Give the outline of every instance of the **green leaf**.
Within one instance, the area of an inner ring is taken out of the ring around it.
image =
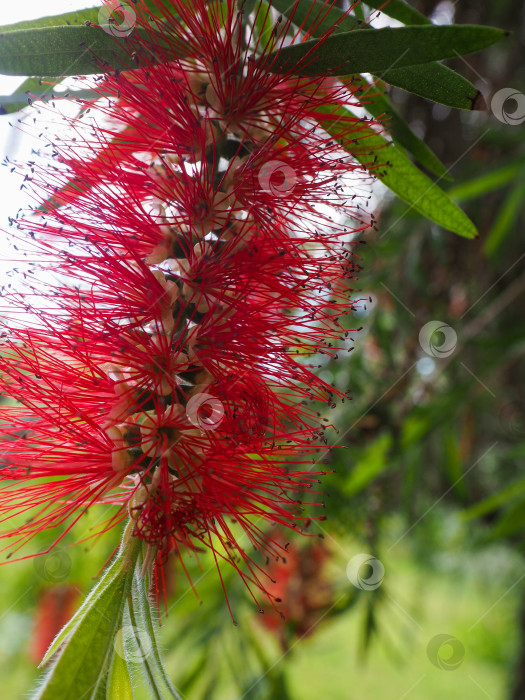
[[[525,478],[508,486],[497,493],[492,495],[463,511],[461,518],[464,522],[477,518],[492,512],[500,507],[505,505],[519,496],[525,495]]]
[[[272,68],[295,69],[300,73],[306,75],[323,74],[329,72],[338,75],[367,72],[377,74],[392,69],[456,57],[484,49],[499,40],[505,35],[504,31],[496,28],[472,25],[460,26],[423,26],[381,29],[372,31],[356,31],[336,33],[323,40],[321,49],[317,40],[311,40],[282,48],[270,56],[274,61]]]
[[[105,32],[103,28],[91,26],[66,26],[19,30],[6,33],[0,36],[0,73],[11,75],[54,76],[81,75],[99,73],[104,70],[102,66],[107,64],[109,68],[123,70],[137,67],[136,60],[132,55],[136,48],[139,61],[143,48],[138,49],[138,43],[133,41],[136,35],[147,39],[147,33],[143,30],[137,29],[125,38],[117,38]],[[186,48],[173,36],[169,42],[171,56],[183,56]],[[159,43],[165,43],[165,39],[159,34]],[[154,62],[156,57],[151,53],[148,59]]]
[[[124,536],[124,543],[117,556],[74,617],[57,636],[47,653],[43,663],[51,662],[51,666],[40,687],[32,696],[33,700],[134,700],[136,688],[148,687],[148,696],[156,700],[181,700],[168,678],[160,657],[145,583],[141,571],[143,545],[137,538]]]
[[[53,89],[53,85],[43,85],[40,78],[28,78],[20,84],[16,91],[9,95],[0,95],[0,114],[8,114],[16,112],[28,106],[30,100],[31,94],[35,94],[39,97],[43,97],[51,93]]]
[[[499,249],[506,238],[513,228],[523,207],[523,202],[525,198],[525,172],[522,177],[510,191],[498,212],[489,234],[484,242],[483,249],[484,253],[489,256],[493,256]]]
[[[134,696],[129,671],[125,660],[118,654],[114,652],[112,660],[107,687],[107,700],[134,700]]]
[[[98,27],[58,27],[18,30],[4,34],[0,39],[0,72],[9,75],[58,76],[77,75],[101,72],[100,62],[107,62],[111,67],[123,69],[131,65],[130,51],[124,42],[116,39]]]
[[[371,95],[369,100],[363,100],[363,106],[371,115],[377,118],[382,118],[386,116],[387,120],[386,126],[395,143],[404,147],[428,170],[443,179],[452,180],[445,166],[424,142],[414,133],[408,125],[393,108],[389,99],[386,95],[376,94],[382,86],[370,85],[363,79],[361,83],[367,87],[358,97]]]
[[[455,108],[470,110],[483,110],[486,106],[484,100],[479,90],[468,80],[450,68],[437,62],[432,62],[427,64],[386,70],[378,76],[383,80],[391,85],[438,103]]]
[[[23,95],[17,94],[16,99],[12,99],[13,96],[0,96],[0,115],[11,114],[19,111],[23,109],[28,106],[28,100],[27,96]]]
[[[471,82],[451,69],[437,62],[422,64],[414,67],[396,68],[384,71],[378,76],[389,84],[428,99],[451,107],[470,110],[483,108],[484,104],[481,94]],[[318,37],[338,24],[334,32],[350,31],[354,29],[373,29],[364,23],[336,8],[332,8],[327,12],[323,2],[317,1],[311,4],[300,3],[294,10],[293,21],[314,36]],[[425,17],[405,4],[400,2],[389,4],[385,11],[392,6],[394,13],[397,4],[403,13],[407,7],[409,13],[413,12],[415,16],[411,24],[430,23]],[[289,0],[273,0],[272,5],[284,14],[291,15]],[[393,12],[385,12],[394,16]],[[417,16],[420,21],[415,21]],[[408,16],[404,15],[407,21]]]
[[[405,452],[411,447],[422,442],[422,438],[426,435],[433,426],[427,419],[419,416],[409,415],[403,423],[401,435],[401,447]]]
[[[54,657],[51,667],[33,696],[31,700],[77,700],[80,696],[86,700],[98,700],[105,697],[106,683],[114,651],[114,640],[117,629],[121,626],[124,607],[131,590],[134,570],[141,551],[141,543],[135,538],[129,538],[126,547],[122,546],[119,554],[73,618],[57,637],[46,654],[43,664]]]
[[[128,592],[127,579],[121,577],[114,580],[111,585],[101,594],[75,630],[73,636],[69,638],[58,658],[45,680],[41,690],[34,696],[35,700],[69,700],[89,693],[88,697],[93,697],[92,689],[99,685],[108,671],[109,661],[113,652],[113,640],[121,618],[124,599]]]
[[[32,90],[30,95],[25,92],[17,92],[11,95],[4,96],[0,96],[0,113],[4,113],[8,114],[16,112],[27,107],[34,100],[50,98],[52,90],[51,85],[49,91],[43,92],[41,89],[34,92]],[[54,93],[54,99],[81,99],[86,100],[90,99],[95,100],[100,99],[100,95],[94,91],[86,90],[78,90],[65,93]],[[36,96],[32,97],[33,93]]]
[[[30,92],[36,94],[46,94],[50,93],[53,89],[56,82],[52,78],[53,85],[45,84],[42,77],[38,78],[34,77],[30,77],[23,81],[19,86],[16,91],[20,93],[26,93]]]
[[[353,16],[346,13],[335,7],[331,8],[327,10],[325,2],[317,0],[313,2],[306,2],[302,1],[295,5],[289,0],[272,0],[271,4],[277,11],[290,18],[294,24],[300,27],[311,35],[319,37],[325,32],[333,29],[334,25],[339,23],[335,31],[350,31],[355,29],[370,28],[369,26]]]
[[[525,500],[521,499],[510,507],[508,511],[499,519],[495,526],[491,535],[491,539],[493,539],[512,536],[522,532],[525,527]]]
[[[0,26],[0,34],[7,32],[26,29],[47,27],[66,26],[79,26],[87,20],[98,24],[98,15],[100,8],[89,8],[87,9],[64,13],[59,15],[49,16],[37,19],[18,22],[13,24]]]
[[[388,124],[390,132],[395,143],[402,146],[418,160],[420,164],[440,178],[451,181],[453,179],[445,166],[433,152],[411,129],[408,125],[397,113],[392,107],[389,101],[385,97],[385,100],[380,100],[378,105],[374,104],[374,112],[380,109],[390,118]]]
[[[79,26],[89,22],[96,24],[100,24],[104,16],[99,16],[101,5],[100,7],[88,8],[71,12],[67,12],[59,15],[48,16],[32,20],[21,21],[13,24],[0,26],[0,34],[7,32],[18,30],[48,27],[67,26]],[[163,16],[155,4],[153,0],[142,0],[150,15]],[[173,10],[172,14],[177,15]],[[129,1],[133,4],[133,0]]]
[[[72,619],[68,622],[57,636],[47,651],[40,665],[40,667],[48,663],[68,638],[72,636],[80,624],[96,602],[98,597],[102,595],[121,578],[121,574],[123,562],[123,551],[121,550],[118,555],[104,573],[103,577],[99,581],[93,590],[89,593],[84,602]]]
[[[365,449],[361,451],[350,476],[347,480],[344,489],[346,496],[352,496],[361,491],[370,483],[389,467],[388,452],[392,445],[392,436],[388,433],[383,433],[370,445]]]
[[[464,479],[465,475],[463,461],[461,457],[460,440],[455,427],[445,427],[443,444],[445,457],[443,461],[444,469],[448,475],[452,489],[457,493],[459,497],[464,499],[468,494],[468,490],[466,480]]]
[[[366,0],[366,4],[370,7],[375,9],[379,9],[385,14],[407,25],[422,25],[432,23],[425,16],[402,0]]]
[[[44,100],[52,95],[57,99],[72,99],[95,100],[100,99],[100,94],[90,90],[82,90],[56,91],[57,81],[53,78],[32,77],[27,79],[18,87],[17,91],[9,95],[0,96],[0,112],[7,113],[12,113],[27,107],[31,100]]]
[[[335,7],[327,8],[324,0],[316,0],[308,2],[301,1],[295,4],[289,0],[272,0],[271,5],[282,14],[292,19],[293,23],[300,26],[313,35],[319,36],[325,32],[332,29],[336,22],[340,22],[336,31],[349,31],[355,29],[370,29],[371,27],[360,19]],[[391,0],[385,4],[385,0],[376,0],[372,2],[367,2],[367,5],[375,9],[381,8],[382,12],[403,23],[412,25],[431,24],[430,20],[416,10],[400,0]],[[354,8],[355,12],[362,6],[358,6]]]
[[[459,184],[448,190],[448,194],[456,201],[465,201],[482,196],[499,188],[506,185],[515,179],[519,172],[523,170],[524,165],[523,158],[518,161],[506,164],[488,173]]]
[[[254,41],[258,41],[261,46],[266,46],[271,39],[273,30],[275,26],[275,22],[271,12],[267,12],[268,7],[268,3],[262,0],[257,4],[258,10],[255,20],[255,29],[256,29]]]
[[[451,69],[437,62],[422,64],[414,67],[394,68],[384,71],[378,76],[391,85],[439,103],[456,108],[465,109],[483,109],[484,103],[481,94],[471,82]],[[318,37],[338,24],[334,32],[350,31],[354,29],[372,29],[369,25],[363,24],[351,16],[336,8],[332,8],[327,12],[323,2],[317,1],[311,4],[301,3],[295,8],[293,16],[295,22],[314,36]],[[425,17],[402,2],[396,3],[390,2],[385,11],[398,19],[407,9],[409,13],[414,13],[411,24],[430,23]],[[274,7],[284,14],[291,15],[289,2],[285,0],[273,0]],[[409,18],[407,14],[402,15],[406,24]],[[379,7],[381,3],[375,3]]]
[[[158,648],[156,625],[153,621],[144,577],[136,570],[133,582],[132,601],[128,609],[132,629],[138,632],[142,631],[146,635],[150,645],[147,650],[143,650],[139,657],[142,663],[145,675],[151,688],[160,694],[163,699],[168,697],[180,700],[179,696],[167,675]],[[140,647],[141,643],[139,634],[137,634],[137,646]]]
[[[439,186],[417,168],[400,149],[386,141],[382,136],[363,124],[361,132],[365,134],[359,141],[359,147],[346,135],[347,119],[353,115],[350,111],[339,107],[332,107],[317,111],[315,116],[326,130],[337,139],[341,141],[343,146],[366,168],[381,178],[382,182],[413,209],[441,226],[466,238],[474,238],[478,235],[475,226],[467,216]],[[375,162],[387,164],[379,170],[371,165]]]

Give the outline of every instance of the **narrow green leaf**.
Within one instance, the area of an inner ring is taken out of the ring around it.
[[[19,30],[7,33],[0,37],[0,72],[8,75],[59,76],[88,74],[102,71],[100,63],[105,62],[114,68],[124,69],[131,65],[130,51],[125,42],[109,35],[100,28],[83,26],[81,27],[55,27]]]
[[[295,4],[289,0],[272,0],[271,4],[274,8],[287,17],[291,17],[295,25],[300,26],[313,35],[319,36],[326,31],[331,30],[335,24],[339,23],[337,31],[349,31],[355,29],[371,29],[370,25],[353,15],[345,12],[336,7],[327,8],[324,0],[316,0],[308,2],[301,1]],[[406,24],[414,25],[431,24],[427,18],[416,10],[400,0],[390,0],[385,6],[385,0],[376,0],[372,2],[367,2],[368,6],[377,9],[382,6],[382,12]],[[355,13],[362,6],[358,6],[353,9]]]
[[[142,550],[141,543],[135,538],[129,538],[115,559],[74,617],[56,638],[46,656],[43,663],[53,657],[53,661],[49,670],[38,688],[32,696],[32,700],[77,700],[80,696],[86,700],[106,700],[108,675],[114,652],[114,641],[116,632],[122,624],[124,607],[130,594],[135,567]]]
[[[443,443],[445,458],[443,461],[443,466],[445,471],[448,475],[451,488],[457,493],[459,497],[465,499],[468,494],[468,489],[465,477],[464,465],[461,455],[460,440],[454,427],[449,427],[445,429],[444,441]]]
[[[0,35],[0,73],[11,75],[54,76],[83,75],[103,72],[105,64],[110,68],[122,70],[135,68],[142,52],[133,38],[137,35],[147,38],[145,31],[137,29],[125,38],[116,38],[99,27],[89,26],[68,26],[18,30]],[[184,56],[185,48],[175,37],[171,37],[170,42],[171,55]],[[148,59],[155,61],[155,56],[151,54]],[[163,44],[163,39],[159,34],[159,42]],[[132,55],[137,48],[137,57]]]
[[[0,114],[10,114],[15,113],[27,107],[35,100],[45,100],[52,97],[55,99],[70,99],[97,100],[101,95],[91,90],[82,90],[56,91],[57,80],[48,77],[50,84],[43,82],[42,78],[35,78],[28,78],[20,85],[16,91],[9,95],[0,95]]]
[[[142,561],[142,543],[135,538],[125,538],[126,545],[122,546],[117,556],[74,617],[56,638],[46,656],[45,661],[52,659],[51,666],[40,687],[32,696],[32,700],[103,700],[132,700],[141,688],[148,688],[148,696],[155,700],[181,700],[168,678],[159,654],[155,626],[144,580],[140,568]]]
[[[0,26],[0,34],[7,32],[25,29],[30,29],[47,27],[68,26],[77,26],[84,25],[86,21],[96,24],[101,24],[106,15],[99,16],[102,5],[101,1],[99,7],[89,8],[63,13],[59,15],[46,16],[38,19],[22,21],[8,25],[4,25]],[[149,14],[158,16],[162,16],[157,6],[155,5],[153,0],[143,0]],[[133,4],[133,0],[129,1]]]
[[[87,9],[64,13],[59,15],[48,16],[37,19],[18,22],[13,24],[0,26],[0,34],[12,31],[36,28],[63,26],[79,26],[83,24],[87,21],[98,23],[98,16],[100,8],[89,8]]]
[[[300,2],[296,5],[288,0],[271,0],[271,5],[278,11],[289,18],[291,17],[294,24],[301,27],[304,31],[313,36],[320,36],[325,32],[333,29],[334,25],[338,23],[336,31],[350,31],[356,29],[369,28],[369,25],[335,7],[327,9],[324,1],[316,0],[313,2]]]
[[[492,532],[490,539],[494,539],[513,536],[519,533],[522,533],[525,528],[525,500],[521,499],[510,507],[508,511],[503,514],[496,524]]]
[[[520,496],[525,495],[525,478],[508,486],[497,493],[492,495],[463,511],[461,518],[464,522],[477,518],[492,512]]]
[[[465,201],[482,196],[499,188],[506,185],[515,179],[518,174],[524,167],[524,162],[522,158],[520,160],[512,163],[508,163],[493,171],[459,184],[448,190],[448,194],[456,201]]]
[[[178,18],[179,16],[178,14],[172,6],[173,4],[172,2],[168,2],[160,3],[159,0],[142,0],[150,16],[160,17],[164,17],[166,13]],[[192,7],[193,0],[185,0],[185,4],[186,4]],[[160,4],[166,10],[159,9]],[[219,0],[217,1],[221,2],[224,0]]]
[[[364,23],[366,22],[367,18],[364,7],[362,3],[356,3],[354,8],[353,6],[353,11],[356,17]]]
[[[414,8],[410,6],[403,0],[366,0],[366,4],[370,7],[376,9],[380,9],[385,14],[407,25],[422,25],[432,23],[425,16]]]
[[[50,94],[53,90],[54,85],[48,85],[43,83],[41,78],[26,78],[12,94],[0,96],[0,113],[4,114],[16,112],[28,106],[29,103],[30,93],[37,96],[37,98]]]
[[[16,95],[17,99],[11,99],[12,96],[0,96],[0,115],[10,114],[15,113],[23,109],[28,106],[27,96]]]
[[[262,46],[266,46],[270,40],[275,26],[275,21],[271,12],[267,12],[268,7],[268,3],[262,0],[257,4],[258,11],[255,20],[255,27],[256,31],[255,35],[256,39]]]
[[[52,78],[45,78],[53,84],[45,83],[43,77],[30,77],[23,81],[11,95],[0,96],[0,105],[5,108],[5,113],[10,113],[23,108],[28,105],[28,99],[31,95],[35,95],[37,99],[44,96],[52,93],[57,81]]]
[[[486,107],[483,97],[478,89],[468,80],[452,69],[438,62],[431,63],[401,68],[394,68],[383,72],[377,76],[391,85],[438,103],[455,108],[469,110],[481,110]]]
[[[342,141],[342,145],[365,167],[381,178],[382,182],[413,209],[443,227],[464,237],[474,238],[478,235],[475,226],[466,215],[441,188],[415,166],[402,151],[393,144],[389,145],[385,139],[370,128],[362,127],[365,136],[359,140],[359,147],[345,135],[346,125],[344,118],[352,115],[350,111],[339,107],[334,107],[316,111],[316,116],[326,130],[337,139]],[[380,169],[370,167],[373,160],[386,165]]]
[[[162,698],[172,698],[176,700],[181,699],[168,677],[159,652],[157,637],[157,624],[153,620],[151,606],[149,602],[145,579],[136,571],[133,582],[132,594],[132,604],[128,609],[133,630],[137,631],[139,638],[141,630],[147,637],[149,642],[149,647],[140,654],[140,660],[144,666],[145,674]],[[140,637],[137,641],[140,647]]]
[[[484,103],[481,94],[471,82],[453,70],[437,62],[422,64],[413,67],[395,68],[384,71],[377,76],[389,84],[441,104],[461,109],[483,109]],[[323,2],[317,1],[311,5],[307,3],[300,3],[295,10],[294,21],[298,24],[305,23],[305,28],[314,36],[319,37],[338,23],[335,32],[348,31],[355,29],[372,29],[369,25],[363,24],[350,15],[345,17],[345,13],[337,8],[332,8],[327,12]],[[290,13],[290,5],[288,0],[273,0],[273,5],[284,14]],[[408,8],[409,12],[413,12],[428,23],[425,17],[414,10]],[[397,3],[405,8],[409,6],[404,3]],[[414,20],[411,24],[417,24]]]
[[[384,71],[377,76],[389,84],[438,103],[461,109],[483,109],[484,103],[481,94],[471,82],[453,70],[437,62],[410,67],[396,68]],[[304,24],[304,28],[314,36],[319,37],[337,24],[336,32],[347,31],[354,29],[373,29],[368,25],[361,23],[353,17],[336,8],[332,8],[327,12],[323,2],[316,0],[313,4],[301,3],[295,8],[294,23]],[[291,14],[289,0],[273,0],[274,7],[284,14]],[[398,4],[419,16],[422,21],[418,22],[414,21],[410,24],[429,22],[424,16],[403,3]]]
[[[106,570],[96,585],[88,595],[83,603],[72,619],[68,622],[57,636],[47,651],[40,665],[41,666],[47,664],[60,648],[72,635],[96,602],[98,597],[102,595],[116,583],[120,579],[123,560],[123,552],[121,551]]]
[[[525,198],[525,173],[523,179],[519,180],[515,186],[511,189],[499,211],[483,246],[484,253],[489,256],[493,256],[499,249],[508,235],[512,230],[523,207],[523,202]]]
[[[383,433],[370,445],[365,449],[361,450],[360,455],[352,472],[344,486],[344,491],[346,496],[352,496],[360,492],[389,467],[388,452],[392,444],[392,439],[391,435],[387,433]]]
[[[54,85],[45,84],[43,81],[43,77],[38,78],[34,77],[30,77],[23,81],[17,88],[16,92],[20,93],[24,93],[31,92],[37,94],[46,94],[50,93],[53,89]],[[49,79],[54,83],[57,83],[53,79]]]
[[[425,417],[424,418],[417,416],[409,415],[406,420],[405,420],[401,430],[401,448],[408,453],[409,448],[421,443],[423,438],[429,431],[432,427],[432,423]]]
[[[8,114],[16,112],[27,107],[35,99],[45,99],[51,96],[51,89],[43,93],[41,88],[36,93],[34,98],[24,92],[17,92],[11,95],[5,96],[0,96],[0,113]],[[86,100],[90,99],[95,100],[100,98],[99,94],[89,90],[79,90],[66,93],[54,93],[55,99],[81,99]]]
[[[96,602],[85,615],[59,654],[55,663],[48,674],[40,691],[33,696],[34,700],[75,700],[79,697],[94,698],[94,690],[108,671],[108,663],[112,653],[113,638],[118,627],[124,600],[129,592],[129,577],[120,577],[112,582],[101,595],[97,596]]]
[[[356,31],[335,33],[324,40],[320,50],[316,39],[284,47],[270,56],[274,59],[273,67],[291,69],[297,68],[298,72],[305,75],[325,74],[329,72],[339,75],[368,72],[375,74],[380,74],[391,69],[441,60],[471,53],[484,49],[502,38],[506,33],[502,30],[491,27],[472,25],[460,26],[423,26],[381,29],[372,31]]]
[[[126,662],[119,654],[114,652],[113,654],[107,687],[107,694],[105,700],[134,700],[132,684],[128,668]]]
[[[362,94],[365,98],[369,94],[371,99],[362,101],[365,108],[373,117],[380,118],[386,116],[387,121],[386,126],[395,143],[402,146],[408,151],[427,169],[439,177],[448,180],[452,180],[445,166],[424,142],[414,133],[408,125],[393,108],[389,99],[385,94],[377,94],[377,90],[381,90],[381,86],[374,85],[370,86],[363,78],[362,83],[366,88]]]
[[[379,104],[374,104],[373,107],[374,112],[379,112],[380,108],[390,118],[388,124],[390,132],[395,143],[402,146],[418,160],[420,164],[440,178],[450,181],[453,179],[448,172],[447,168],[426,144],[413,132],[409,126],[398,114],[391,105],[389,100],[385,98],[384,100],[379,100]]]

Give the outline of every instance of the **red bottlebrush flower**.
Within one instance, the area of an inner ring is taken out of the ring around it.
[[[323,569],[331,553],[322,540],[299,548],[289,548],[285,544],[286,554],[270,563],[269,573],[274,582],[269,585],[268,591],[273,599],[279,601],[280,614],[270,608],[266,614],[258,618],[259,622],[276,634],[285,653],[289,650],[290,633],[301,639],[313,633],[328,609],[333,604],[334,594],[333,587],[323,574]],[[285,539],[281,537],[279,542],[284,543]]]
[[[43,589],[39,594],[33,627],[33,632],[31,640],[31,646],[29,651],[31,659],[35,664],[39,664],[56,636],[71,617],[75,609],[80,592],[78,588],[71,584],[54,584]]]
[[[247,583],[268,593],[268,577],[240,539],[271,557],[283,552],[281,544],[273,540],[265,524],[273,523],[300,531],[304,525],[303,507],[320,502],[315,459],[326,443],[320,407],[345,396],[317,377],[306,360],[320,353],[335,356],[345,345],[344,317],[352,311],[349,283],[355,269],[349,245],[350,237],[370,224],[344,188],[344,177],[362,170],[322,127],[337,107],[356,104],[352,84],[317,76],[306,78],[272,70],[271,52],[283,45],[291,22],[280,22],[266,47],[257,42],[232,0],[212,6],[203,0],[154,2],[163,19],[151,27],[146,9],[137,3],[138,21],[155,47],[141,52],[137,70],[101,75],[96,88],[103,98],[69,122],[76,136],[52,140],[52,163],[32,163],[29,178],[46,205],[18,216],[16,236],[28,262],[19,289],[5,289],[4,328],[0,367],[4,393],[17,403],[0,410],[4,428],[0,520],[31,510],[32,518],[5,533],[16,550],[42,528],[60,528],[59,540],[93,503],[115,504],[117,510],[104,529],[129,516],[160,566],[170,553],[210,546],[217,560],[232,562]],[[348,115],[347,136],[358,143],[363,121]]]

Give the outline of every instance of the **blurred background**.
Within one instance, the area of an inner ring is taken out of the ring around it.
[[[326,433],[330,444],[346,446],[325,452],[324,463],[337,472],[325,479],[327,521],[311,523],[307,539],[274,532],[290,544],[288,561],[271,564],[285,620],[270,609],[260,615],[234,572],[225,571],[225,585],[237,625],[232,622],[212,559],[188,563],[197,596],[175,559],[168,567],[168,616],[162,616],[161,641],[167,668],[182,696],[194,700],[315,700],[383,700],[459,698],[513,700],[525,698],[525,574],[523,552],[525,528],[525,273],[525,113],[520,98],[525,99],[525,6],[518,0],[492,2],[412,0],[411,4],[439,23],[470,23],[500,26],[513,32],[511,37],[482,53],[450,63],[479,87],[490,106],[492,94],[506,87],[516,90],[515,120],[488,112],[457,112],[394,89],[390,95],[399,112],[447,166],[453,182],[441,183],[476,223],[481,237],[472,242],[436,227],[381,190],[378,232],[369,232],[358,251],[362,268],[356,297],[370,297],[370,303],[356,317],[355,351],[333,363],[321,355],[322,376],[353,396],[328,415],[339,432]],[[108,514],[94,509],[75,526],[60,549],[36,559],[12,563],[0,569],[0,658],[3,698],[22,698],[37,675],[36,666],[48,644],[77,606],[117,544],[119,532],[70,548]],[[56,8],[48,5],[46,15],[90,4],[72,3]],[[36,543],[43,551],[52,541],[43,534]]]

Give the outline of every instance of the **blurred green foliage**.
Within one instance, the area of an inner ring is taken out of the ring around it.
[[[459,113],[392,89],[391,102],[417,135],[425,140],[456,181],[448,186],[449,195],[463,206],[482,234],[476,241],[463,240],[422,219],[400,201],[383,200],[378,228],[357,251],[363,268],[355,298],[371,296],[371,303],[356,315],[355,351],[330,363],[322,356],[323,376],[354,397],[328,414],[338,432],[326,433],[332,446],[323,460],[336,472],[325,480],[327,522],[310,524],[310,534],[323,534],[328,556],[320,575],[329,582],[332,602],[319,610],[320,625],[302,640],[290,620],[279,634],[262,625],[261,618],[234,571],[223,569],[224,583],[237,625],[233,624],[210,554],[191,560],[188,566],[201,604],[176,561],[169,564],[171,590],[161,631],[168,671],[184,697],[199,699],[342,699],[424,697],[519,699],[524,663],[519,661],[525,633],[516,613],[524,592],[525,475],[522,466],[525,454],[524,265],[525,125],[505,125],[491,113]],[[2,681],[4,698],[22,697],[36,674],[35,663],[28,658],[41,591],[54,583],[36,572],[33,560],[10,563],[0,579],[0,660],[7,672]],[[455,11],[454,22],[495,25],[515,30],[512,49],[497,46],[456,65],[487,97],[503,87],[525,90],[525,68],[522,61],[525,9],[518,1],[442,3],[423,0],[412,4],[427,17]],[[65,580],[85,594],[92,584],[93,571],[102,566],[117,545],[118,532],[64,551],[71,560]],[[384,582],[372,591],[358,590],[345,575],[348,561],[361,551],[377,557],[385,566]],[[463,663],[451,672],[433,666],[426,652],[429,641],[442,632],[456,637],[466,651]],[[445,335],[432,336],[434,355],[420,343],[421,328],[435,320],[456,333],[452,354],[438,356]],[[105,513],[94,508],[66,537],[65,545],[84,538]],[[36,544],[44,550],[52,541],[42,534]],[[304,543],[295,537],[290,548],[299,552]]]

